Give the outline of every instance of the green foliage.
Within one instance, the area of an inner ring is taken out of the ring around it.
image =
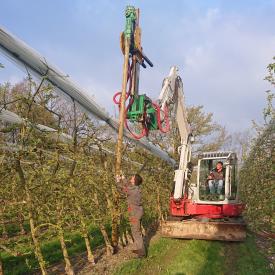
[[[273,104],[273,100],[275,99],[275,95],[274,91],[270,90],[268,90],[267,93],[267,105],[265,109],[264,107],[264,118],[266,123],[269,123],[273,121],[274,124],[275,118],[275,110]],[[273,89],[275,88],[275,63],[270,63],[267,67],[268,70],[268,74],[265,78],[270,84]],[[275,61],[275,57],[273,57],[274,62]]]
[[[20,234],[21,229],[19,224],[7,224],[5,229],[6,229],[8,237],[12,237]],[[24,223],[23,226],[25,231],[28,232],[30,231],[29,225],[28,223]],[[0,230],[0,235],[4,234],[3,233],[3,227],[1,227]]]
[[[116,195],[113,170],[114,155],[105,153],[103,146],[110,151],[115,151],[115,140],[110,132],[103,126],[95,121],[91,121],[86,115],[80,112],[74,104],[65,104],[58,100],[51,89],[46,85],[36,85],[31,78],[24,82],[14,86],[7,84],[0,87],[1,107],[14,112],[24,118],[24,123],[14,126],[6,132],[7,125],[2,122],[0,129],[1,152],[0,179],[4,182],[0,190],[0,196],[5,198],[0,208],[1,233],[4,238],[4,247],[1,252],[4,269],[12,272],[27,273],[36,268],[46,266],[59,261],[66,255],[66,250],[70,256],[89,249],[84,242],[84,238],[90,238],[90,249],[94,249],[103,239],[107,249],[110,245],[109,228],[105,225],[110,224],[114,213],[114,203]],[[123,171],[127,172],[127,177],[139,170],[139,163],[147,163],[140,173],[144,179],[142,188],[145,213],[144,226],[148,226],[153,222],[163,217],[167,212],[168,202],[173,175],[173,170],[160,160],[131,145],[131,150],[127,150],[123,162]],[[127,219],[127,210],[125,198],[121,197],[119,201],[119,208],[121,220],[120,227],[121,235],[125,234],[129,227]],[[37,127],[37,123],[46,125],[56,129],[55,133],[43,132]],[[93,224],[98,228],[94,237],[88,230],[89,224]],[[62,138],[62,132],[71,134],[72,138],[65,142]],[[68,241],[61,251],[61,245],[63,236]],[[76,236],[68,236],[65,232],[79,232]],[[136,163],[128,161],[134,159]]]
[[[275,192],[274,179],[274,165],[272,157],[274,153],[274,137],[275,125],[272,123],[265,128],[265,129],[255,140],[251,150],[240,172],[240,195],[242,199],[246,204],[246,209],[245,214],[250,226],[255,230],[266,230],[271,231],[274,223],[274,196]]]
[[[205,151],[217,151],[221,149],[228,140],[229,136],[225,128],[221,125],[213,121],[213,113],[207,113],[203,110],[203,106],[192,106],[187,108],[188,120],[190,124],[192,130],[192,134],[193,134],[195,138],[195,142],[193,148],[193,153],[197,153]]]
[[[240,194],[242,199],[246,204],[246,209],[245,214],[250,226],[254,230],[262,230],[273,231],[275,219],[274,212],[274,197],[275,193],[274,176],[275,172],[274,161],[274,144],[275,122],[275,111],[272,102],[275,97],[273,91],[268,91],[267,98],[267,106],[264,110],[265,125],[261,127],[257,127],[257,135],[251,145],[251,149],[240,172]],[[268,75],[265,79],[269,81],[273,88],[275,87],[274,76],[275,63],[273,63],[268,66]]]

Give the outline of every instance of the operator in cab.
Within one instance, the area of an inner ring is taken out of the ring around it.
[[[214,194],[216,193],[220,195],[222,195],[222,191],[225,178],[225,169],[223,166],[223,162],[219,161],[216,165],[216,169],[215,167],[210,173],[208,177],[208,184],[209,186],[210,194]]]
[[[131,177],[129,181],[126,180],[124,176],[116,176],[117,185],[120,191],[126,194],[128,207],[129,218],[131,229],[132,234],[134,239],[134,245],[135,249],[131,251],[136,254],[140,258],[146,256],[145,249],[141,228],[141,219],[144,213],[142,205],[142,199],[140,187],[142,183],[142,177],[138,174],[136,174]]]

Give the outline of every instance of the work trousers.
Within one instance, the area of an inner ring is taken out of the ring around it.
[[[209,180],[209,189],[211,194],[215,194],[216,192],[217,189],[217,193],[220,194],[221,194],[223,186],[223,180]]]
[[[142,233],[141,230],[141,219],[135,218],[137,217],[132,216],[131,218],[130,216],[130,222],[131,230],[134,240],[134,245],[136,250],[140,250],[140,252],[145,254],[145,250]]]
[[[128,205],[129,216],[129,220],[133,237],[134,239],[134,244],[135,250],[139,250],[141,254],[145,254],[145,249],[143,241],[143,239],[141,231],[141,219],[143,215],[143,210],[142,206],[138,206]]]

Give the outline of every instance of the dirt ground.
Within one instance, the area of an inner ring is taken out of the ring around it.
[[[97,274],[103,275],[107,274],[111,274],[116,268],[118,266],[125,261],[136,257],[136,254],[131,252],[131,245],[124,248],[120,248],[117,254],[113,255],[107,256],[105,248],[101,247],[94,251],[94,255],[96,264],[95,265],[87,264],[87,257],[86,253],[82,253],[77,256],[70,259],[74,269],[75,273],[79,275]],[[64,266],[64,262],[58,264],[48,268],[48,273],[51,275],[65,275]],[[35,273],[38,275],[39,273]]]
[[[132,244],[127,245],[129,246],[124,247],[120,247],[117,254],[108,256],[104,246],[98,247],[94,252],[93,250],[96,264],[95,265],[87,264],[87,257],[86,253],[82,253],[70,259],[74,269],[76,275],[87,275],[92,274],[103,275],[112,274],[115,269],[122,263],[126,261],[137,257],[137,255],[131,252],[133,248]],[[153,223],[145,233],[144,231],[145,237],[145,246],[148,247],[150,243],[158,240],[160,236],[157,232],[158,225]],[[64,268],[64,262],[58,264],[48,268],[48,273],[51,275],[65,275]]]
[[[86,275],[93,274],[108,275],[112,274],[115,269],[124,262],[131,259],[136,258],[137,258],[137,255],[133,253],[132,252],[133,247],[130,243],[127,247],[121,248],[120,249],[115,255],[107,256],[104,250],[101,250],[102,254],[97,256],[96,261],[96,265],[92,266],[91,265],[87,265],[77,272],[78,275]],[[154,223],[145,234],[145,246],[147,247],[152,243],[158,240],[160,237],[159,233],[156,231],[158,226]]]
[[[99,259],[98,257],[96,265],[92,266],[90,265],[86,265],[83,269],[76,273],[79,275],[99,274],[106,275],[112,274],[115,269],[122,263],[126,261],[136,257],[136,255],[131,252],[131,246],[125,248],[120,250],[117,254],[109,256],[105,254],[103,254]]]
[[[255,234],[256,240],[256,244],[257,246],[262,252],[266,257],[269,263],[270,267],[274,272],[275,275],[275,234],[273,233],[274,234],[263,232],[259,232]]]

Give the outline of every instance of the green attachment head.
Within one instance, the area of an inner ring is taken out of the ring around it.
[[[127,6],[125,11],[126,21],[125,31],[124,32],[125,38],[132,38],[130,37],[134,34],[135,22],[137,18],[136,15],[136,10],[134,6]]]
[[[127,113],[127,117],[131,122],[135,122],[140,123],[146,121],[146,124],[149,130],[158,130],[157,116],[156,111],[152,104],[151,100],[144,94],[144,95],[136,95],[132,104]],[[146,110],[146,117],[144,117],[145,113]]]
[[[145,95],[135,95],[134,98],[133,102],[130,107],[127,113],[127,118],[132,122],[141,122],[143,119],[145,104]]]

